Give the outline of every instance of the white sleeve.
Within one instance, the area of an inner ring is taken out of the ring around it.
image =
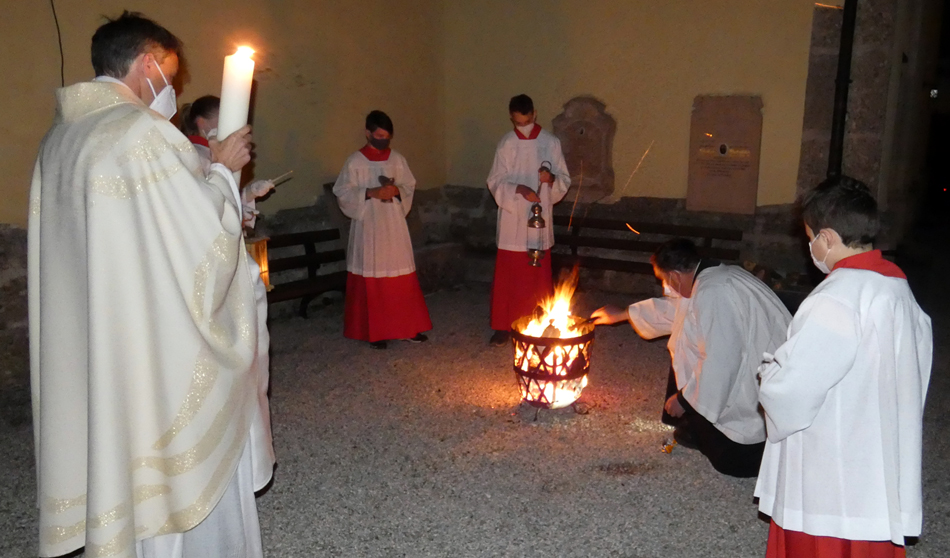
[[[332,189],[333,193],[337,197],[339,206],[342,212],[348,217],[355,220],[362,220],[364,214],[365,206],[368,202],[366,199],[366,192],[368,188],[360,186],[357,182],[356,177],[352,171],[349,159],[341,171]]]
[[[519,209],[517,201],[517,184],[510,181],[511,172],[513,165],[512,159],[513,153],[506,146],[503,139],[496,149],[493,165],[487,180],[488,187],[498,206],[505,211],[514,212]]]
[[[568,171],[559,140],[555,138],[554,143],[554,148],[552,156],[552,173],[555,179],[551,187],[551,203],[555,204],[562,200],[569,190],[571,183],[570,173]]]
[[[394,182],[400,192],[400,202],[404,215],[407,215],[411,209],[413,200],[416,181],[405,159],[400,156],[400,160],[395,170]]]
[[[668,297],[658,297],[634,303],[628,307],[628,318],[631,324],[638,334],[645,339],[652,339],[672,334],[672,327],[678,303],[678,298],[675,302]]]
[[[758,399],[765,412],[769,440],[775,443],[810,426],[820,410],[830,389],[839,383],[850,370],[856,358],[859,336],[858,318],[854,310],[831,296],[819,293],[806,299],[791,322],[788,340],[776,350],[773,362],[762,372]]]

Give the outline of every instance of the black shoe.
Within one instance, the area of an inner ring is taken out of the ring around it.
[[[428,337],[424,334],[420,332],[413,337],[405,340],[411,343],[423,343],[428,341]]]
[[[502,346],[506,344],[509,340],[509,333],[506,331],[498,330],[496,329],[489,342],[493,346]]]
[[[387,348],[387,341],[383,340],[381,341],[371,342],[369,343],[371,348],[379,350],[383,350]]]
[[[678,427],[674,429],[673,438],[678,445],[691,449],[698,449],[698,444],[690,432],[682,428]]]

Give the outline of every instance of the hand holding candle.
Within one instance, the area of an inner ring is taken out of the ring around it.
[[[218,137],[225,138],[244,127],[247,123],[254,68],[255,64],[251,57],[254,52],[250,47],[240,46],[236,53],[225,58],[220,99],[218,130]],[[235,173],[235,180],[240,182],[240,170]]]

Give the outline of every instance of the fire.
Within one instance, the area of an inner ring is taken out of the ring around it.
[[[536,310],[530,323],[519,332],[534,337],[549,337],[565,339],[579,336],[587,332],[577,323],[585,321],[572,316],[571,304],[578,280],[578,271],[576,267],[568,277],[562,279],[555,288],[554,295],[541,301]]]
[[[587,321],[572,314],[571,303],[577,284],[577,268],[556,286],[554,295],[542,301],[532,316],[525,316],[513,324],[513,329],[523,335],[529,337],[531,342],[515,338],[515,371],[519,374],[522,399],[531,403],[551,408],[559,408],[572,404],[588,384],[587,371],[589,365],[590,347],[594,326]],[[579,339],[588,335],[591,339]]]

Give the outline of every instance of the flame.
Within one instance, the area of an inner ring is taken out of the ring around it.
[[[577,286],[578,276],[578,269],[576,265],[568,276],[563,276],[555,288],[553,296],[547,297],[540,302],[532,320],[521,332],[532,337],[542,337],[569,338],[581,336],[585,332],[576,325],[579,320],[573,317],[571,310],[572,299]]]
[[[239,46],[235,54],[239,56],[242,56],[246,58],[250,58],[255,52],[251,47],[245,46]]]

